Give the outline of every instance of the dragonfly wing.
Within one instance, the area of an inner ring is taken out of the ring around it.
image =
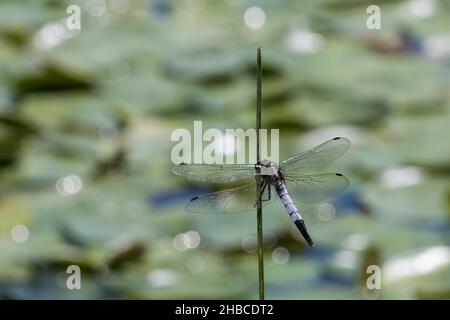
[[[222,165],[212,164],[211,165],[205,164],[186,164],[182,163],[173,167],[172,171],[174,174],[187,177],[189,180],[216,183],[229,183],[249,178],[256,175],[256,171],[254,165],[246,164],[226,164]]]
[[[256,182],[239,187],[230,189],[229,189],[208,194],[192,198],[186,206],[186,211],[193,213],[239,213],[248,212],[252,210],[255,210],[257,197],[256,190]],[[272,194],[270,201],[262,201],[262,206],[276,199],[274,194]],[[263,195],[262,199],[266,199],[266,195]]]
[[[287,159],[280,164],[280,168],[283,173],[291,172],[303,168],[316,168],[324,166],[329,164],[346,152],[346,151],[350,146],[351,142],[347,139],[342,137],[337,137],[327,141],[316,147],[308,151],[298,154]]]
[[[349,186],[349,182],[346,177],[338,173],[326,173],[322,174],[302,175],[289,175],[285,177],[286,186],[290,195],[295,199],[302,202],[319,202],[344,190]]]

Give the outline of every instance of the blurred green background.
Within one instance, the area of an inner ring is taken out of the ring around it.
[[[300,152],[335,136],[349,137],[353,147],[328,170],[345,173],[352,186],[340,195],[316,205],[299,204],[317,247],[307,248],[279,202],[264,209],[266,298],[281,299],[450,299],[450,0],[376,1],[381,9],[381,30],[368,30],[366,9],[374,1],[352,0],[252,1],[36,0],[2,0],[0,4],[0,299],[78,299],[129,298],[146,299],[257,298],[256,215],[189,215],[182,206],[189,198],[219,186],[194,185],[170,172],[171,132],[178,127],[192,129],[194,120],[203,120],[205,128],[252,128],[255,120],[255,47],[263,46],[263,128],[280,128],[281,157]],[[81,31],[66,29],[67,7],[74,4],[81,8]],[[367,290],[367,266],[374,264],[381,267],[381,290]],[[81,290],[66,289],[67,266],[78,265],[81,269]]]

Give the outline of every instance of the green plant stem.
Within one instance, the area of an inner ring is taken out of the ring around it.
[[[259,299],[263,301],[265,297],[264,280],[264,264],[263,241],[263,227],[262,214],[261,191],[261,177],[259,174],[257,177],[257,230],[258,252],[258,268],[259,290]],[[257,80],[256,113],[257,147],[257,161],[260,161],[260,137],[259,133],[261,128],[261,106],[262,84],[262,77],[261,54],[261,49],[260,46],[257,50]]]

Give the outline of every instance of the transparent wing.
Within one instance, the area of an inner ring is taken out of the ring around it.
[[[349,186],[349,182],[346,177],[338,173],[327,173],[323,174],[301,175],[290,175],[285,178],[286,185],[289,193],[296,200],[303,202],[319,202],[344,190]]]
[[[214,164],[210,165],[204,164],[186,164],[182,163],[173,167],[172,172],[177,175],[184,176],[190,180],[217,183],[229,183],[249,178],[255,176],[256,172],[254,165],[246,164],[230,164],[218,165]]]
[[[351,142],[347,139],[342,137],[337,137],[323,143],[320,145],[308,151],[298,154],[287,159],[280,164],[280,168],[283,173],[287,173],[293,171],[303,168],[316,168],[324,166],[329,164],[346,152],[346,151],[350,146]]]
[[[256,193],[256,182],[239,187],[230,189],[229,189],[208,194],[192,198],[186,206],[186,211],[193,213],[239,213],[248,212],[256,209],[256,202],[257,198]],[[263,206],[271,202],[276,199],[276,194],[272,191],[271,199],[268,201],[262,201]],[[266,199],[267,189],[262,199]]]

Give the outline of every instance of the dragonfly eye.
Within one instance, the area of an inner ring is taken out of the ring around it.
[[[263,160],[258,163],[260,166],[261,167],[266,167],[266,168],[271,166],[271,162],[267,160]]]

